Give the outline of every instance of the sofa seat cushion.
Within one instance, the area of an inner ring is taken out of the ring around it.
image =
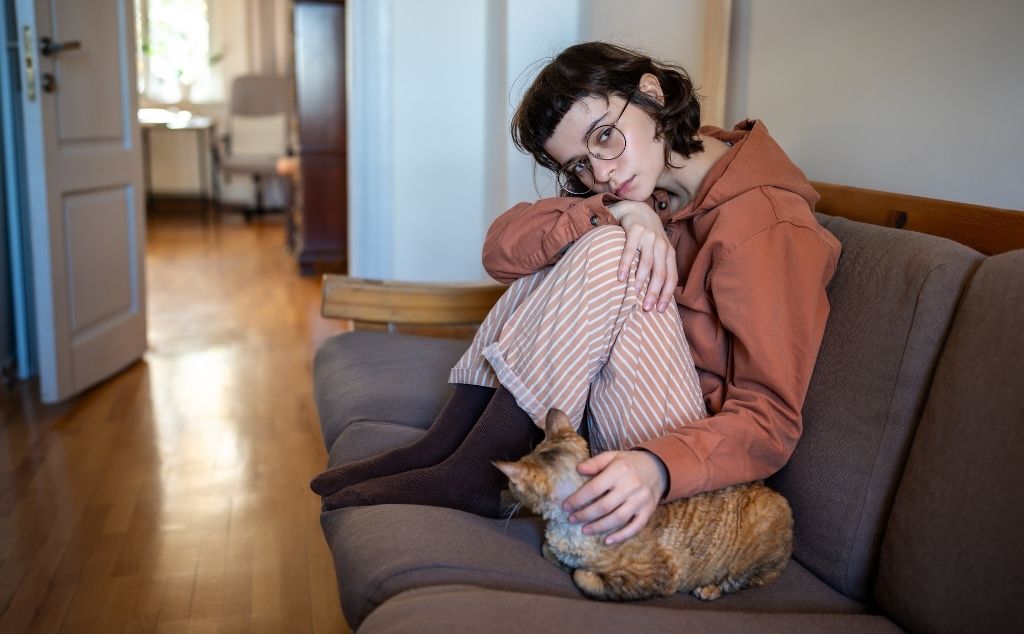
[[[819,215],[825,227],[841,241],[843,252],[828,290],[831,311],[803,409],[804,432],[788,464],[768,483],[788,498],[795,518],[795,558],[844,594],[860,600],[869,599],[877,563],[877,555],[888,514],[938,358],[963,289],[983,256],[971,249],[942,238]]]
[[[382,332],[352,332],[329,338],[319,347],[314,360],[314,390],[325,447],[329,450],[345,427],[355,421],[364,420],[391,422],[419,428],[427,428],[452,391],[446,380],[451,368],[468,347],[467,341],[423,337]]]
[[[461,585],[450,585],[409,591],[392,598],[370,615],[359,629],[359,634],[449,634],[455,632],[488,632],[494,634],[518,634],[522,632],[586,632],[592,634],[634,632],[674,634],[685,632],[693,634],[746,634],[750,632],[788,634],[794,632],[828,632],[832,634],[880,634],[902,631],[884,617],[860,614],[756,614],[741,612],[702,610],[688,611],[632,604],[610,603],[493,590]]]
[[[1024,632],[1024,542],[1020,536],[1024,525],[1024,394],[1024,335],[1024,249],[989,258],[977,271],[960,307],[941,358],[895,502],[883,544],[875,597],[893,619],[910,630],[936,632]]]
[[[328,458],[328,467],[340,466],[375,456],[390,450],[411,444],[423,436],[425,432],[420,428],[387,421],[367,421],[359,420],[348,425],[337,438],[331,447]]]
[[[541,556],[542,524],[537,518],[493,520],[450,509],[408,505],[381,505],[334,510],[321,515],[322,526],[333,556],[343,611],[350,626],[357,627],[369,613],[398,593],[431,585],[468,584],[492,589],[582,599],[568,574]],[[866,606],[837,593],[796,561],[791,561],[782,577],[766,587],[742,591],[713,602],[704,602],[687,595],[653,599],[633,604],[669,608],[778,613],[863,613]]]

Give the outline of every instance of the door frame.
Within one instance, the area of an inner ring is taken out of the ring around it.
[[[25,222],[27,215],[25,144],[22,122],[21,94],[23,83],[20,31],[15,12],[15,0],[3,0],[3,28],[0,34],[4,43],[0,50],[0,81],[3,97],[0,101],[0,136],[2,140],[2,157],[4,189],[3,205],[7,222],[7,257],[10,275],[11,304],[14,332],[15,377],[20,380],[28,379],[36,373],[34,314],[31,292],[31,260],[27,239]],[[14,45],[13,55],[7,43]]]

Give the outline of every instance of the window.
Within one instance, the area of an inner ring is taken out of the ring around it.
[[[143,101],[164,103],[220,101],[223,97],[219,73],[214,71],[221,54],[211,53],[210,34],[207,0],[135,0],[138,55],[138,88]]]

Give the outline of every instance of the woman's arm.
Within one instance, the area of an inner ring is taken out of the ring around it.
[[[624,282],[633,260],[638,258],[636,282],[644,309],[664,311],[672,304],[672,297],[678,281],[675,252],[665,234],[661,218],[653,211],[654,197],[646,203],[619,199],[609,193],[585,198],[551,198],[532,203],[520,203],[497,218],[488,230],[483,251],[484,268],[496,280],[507,283],[555,263],[577,239],[591,229],[604,224],[620,224],[626,232],[627,239],[618,274],[619,280]]]
[[[483,266],[490,276],[501,282],[508,283],[555,263],[572,243],[588,231],[600,225],[618,223],[606,206],[619,199],[609,194],[600,194],[585,198],[564,197],[543,199],[534,203],[520,203],[499,216],[491,225],[486,236],[483,249]]]
[[[644,443],[642,447],[660,457],[669,470],[669,500],[684,498],[701,492],[768,477],[786,464],[802,431],[801,412],[829,312],[826,286],[832,275],[839,254],[812,229],[781,222],[755,236],[723,258],[710,272],[711,293],[723,327],[732,334],[731,354],[732,374],[727,380],[724,403],[719,414],[681,426],[664,436]]]

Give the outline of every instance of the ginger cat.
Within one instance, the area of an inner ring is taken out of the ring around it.
[[[602,541],[605,535],[583,535],[582,524],[570,524],[560,504],[588,479],[577,472],[576,466],[590,456],[586,441],[576,433],[565,413],[552,408],[546,418],[546,438],[531,453],[516,462],[494,462],[509,477],[512,496],[546,520],[545,540],[541,551],[548,560],[571,572],[576,585],[587,597],[612,600],[630,600],[688,592],[701,599],[712,600],[741,589],[768,583],[780,576],[792,552],[792,515],[786,499],[759,482],[733,486],[660,505],[645,527],[634,537],[609,547]]]

